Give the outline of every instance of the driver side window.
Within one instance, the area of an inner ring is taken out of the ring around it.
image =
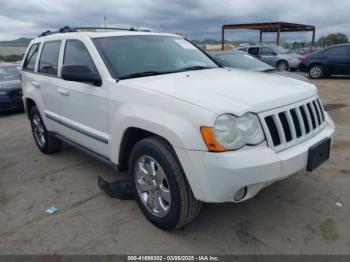
[[[85,46],[81,41],[77,40],[67,40],[66,43],[65,47],[63,65],[85,65],[89,67],[91,71],[96,72],[97,72],[97,70],[93,61],[88,51]]]
[[[277,54],[270,48],[268,47],[262,47],[261,54],[263,56],[273,56]]]

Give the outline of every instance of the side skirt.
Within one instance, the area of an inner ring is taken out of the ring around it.
[[[97,160],[114,169],[118,171],[119,171],[119,166],[113,163],[110,159],[80,145],[58,134],[54,133],[52,135],[56,138],[76,149],[81,152]]]

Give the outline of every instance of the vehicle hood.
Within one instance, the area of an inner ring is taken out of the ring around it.
[[[248,112],[260,112],[279,107],[305,99],[314,95],[317,93],[316,87],[312,84],[276,75],[253,72],[241,70],[219,68],[212,69],[192,71],[162,75],[157,76],[145,77],[123,80],[124,84],[138,88],[145,88],[204,108],[219,114],[224,113],[232,113],[238,115]]]
[[[286,71],[275,71],[277,72],[273,72],[273,73],[283,76],[291,78],[302,81],[309,83],[312,83],[309,79],[301,75],[294,73],[293,73]]]
[[[0,90],[2,91],[6,91],[21,90],[21,85],[20,80],[8,80],[4,81],[0,81]]]

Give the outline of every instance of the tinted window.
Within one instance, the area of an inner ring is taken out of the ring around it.
[[[276,53],[270,48],[266,47],[262,47],[261,54],[263,56],[269,56],[276,55]]]
[[[122,78],[139,77],[143,74],[161,74],[172,73],[189,70],[194,67],[198,70],[210,68],[217,68],[217,65],[200,50],[195,46],[183,38],[170,36],[142,35],[137,36],[122,36],[95,38],[94,42],[102,56],[113,76],[120,79]]]
[[[91,70],[92,71],[96,71],[94,64],[91,57],[88,52],[88,51],[83,43],[77,40],[68,40],[66,43],[64,56],[64,60],[63,64],[66,65],[84,65],[88,66]]]
[[[39,44],[35,44],[33,45],[32,45],[28,53],[24,63],[23,68],[24,70],[33,71],[34,71],[35,67],[35,64],[38,52],[39,46]]]
[[[272,67],[258,59],[250,55],[246,54],[237,53],[233,53],[231,54],[221,54],[217,55],[216,59],[220,59],[222,60],[218,62],[224,65],[230,67],[241,69],[257,71],[263,71],[273,69],[273,67]]]
[[[331,48],[328,50],[326,52],[327,55],[338,56],[346,56],[348,55],[348,51],[346,50],[348,50],[347,46],[338,46],[340,47],[335,47]]]
[[[48,42],[44,44],[39,63],[39,72],[44,74],[53,75],[57,76],[58,61],[60,45],[61,43],[60,41],[57,41],[53,42]]]
[[[259,49],[261,48],[257,47],[252,47],[254,48],[249,48],[249,51],[248,52],[253,55],[258,56],[259,54]]]
[[[0,64],[0,81],[5,80],[12,80],[19,79],[19,76],[20,72],[18,66],[1,66]]]

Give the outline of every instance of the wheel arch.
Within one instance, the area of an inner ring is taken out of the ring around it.
[[[282,58],[278,60],[277,59],[276,65],[277,67],[279,63],[284,62],[285,62],[289,65],[288,61],[286,59]]]
[[[37,106],[37,105],[33,99],[29,98],[25,98],[24,101],[24,106],[27,118],[29,119],[30,113],[33,107],[36,106]]]

